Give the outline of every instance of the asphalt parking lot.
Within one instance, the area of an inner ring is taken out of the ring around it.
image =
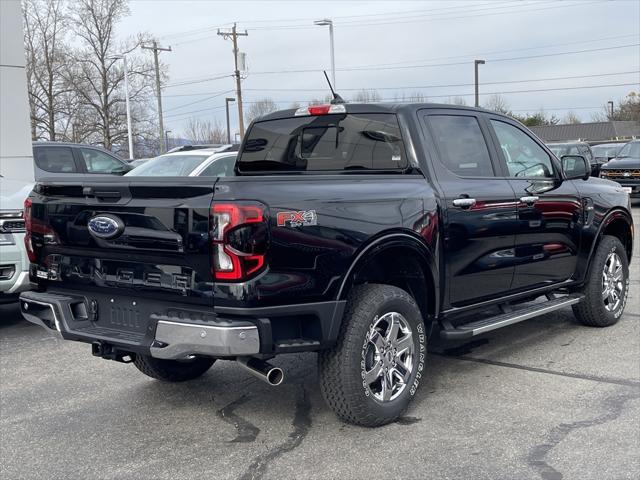
[[[4,479],[35,478],[149,479],[368,478],[614,479],[639,478],[640,472],[640,239],[636,236],[629,301],[620,323],[604,330],[578,326],[569,309],[499,330],[457,349],[437,345],[429,357],[428,374],[405,417],[395,424],[373,430],[342,424],[323,402],[316,380],[316,354],[289,355],[273,362],[286,370],[286,381],[282,387],[269,387],[230,362],[219,362],[203,378],[184,384],[162,384],[141,374],[134,367],[91,357],[89,345],[61,341],[23,320],[16,305],[0,306],[0,476]],[[635,222],[640,225],[640,209],[636,202]]]

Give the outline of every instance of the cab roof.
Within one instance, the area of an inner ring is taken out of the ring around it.
[[[499,113],[476,107],[447,104],[431,103],[345,103],[340,105],[344,106],[347,114],[377,113],[412,114],[418,110],[427,108],[432,109],[440,109],[454,110],[471,111],[495,114],[496,115],[505,116]],[[262,121],[294,117],[297,108],[276,111],[265,115],[255,121]]]

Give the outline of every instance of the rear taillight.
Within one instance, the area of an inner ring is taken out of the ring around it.
[[[59,244],[59,237],[52,227],[41,220],[33,217],[33,206],[31,198],[27,198],[24,203],[24,220],[26,233],[24,239],[26,249],[30,262],[37,263],[37,254],[36,256],[34,245],[40,248],[46,245],[54,245]]]
[[[26,233],[24,238],[25,246],[27,253],[30,262],[36,262],[37,258],[33,248],[32,241],[32,200],[29,198],[27,198],[24,203],[24,217],[25,227]]]
[[[264,206],[256,204],[242,204],[214,203],[211,209],[212,227],[212,272],[216,280],[229,281],[239,281],[247,279],[262,269],[265,263],[265,257],[267,242],[267,228],[264,216]]]

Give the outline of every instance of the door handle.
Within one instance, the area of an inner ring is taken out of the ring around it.
[[[460,208],[469,208],[475,205],[476,204],[476,200],[472,198],[459,198],[453,200],[453,205]]]
[[[539,197],[537,196],[524,196],[520,198],[520,202],[527,204],[532,204],[539,200]]]

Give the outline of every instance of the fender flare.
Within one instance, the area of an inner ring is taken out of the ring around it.
[[[337,296],[337,300],[343,300],[346,296],[346,289],[348,284],[359,267],[363,265],[369,258],[389,248],[401,246],[413,249],[417,253],[422,256],[429,270],[433,284],[435,304],[433,305],[435,313],[439,312],[440,302],[439,270],[436,256],[422,240],[411,234],[403,232],[388,233],[374,239],[365,245],[355,256],[343,278]]]
[[[592,261],[595,250],[601,239],[604,234],[604,231],[607,226],[615,220],[622,218],[626,221],[633,235],[634,233],[633,219],[630,213],[623,209],[618,207],[611,210],[606,214],[599,226],[589,250],[587,266],[585,274],[590,271]],[[630,248],[633,249],[633,242]],[[631,261],[631,257],[627,260]]]

